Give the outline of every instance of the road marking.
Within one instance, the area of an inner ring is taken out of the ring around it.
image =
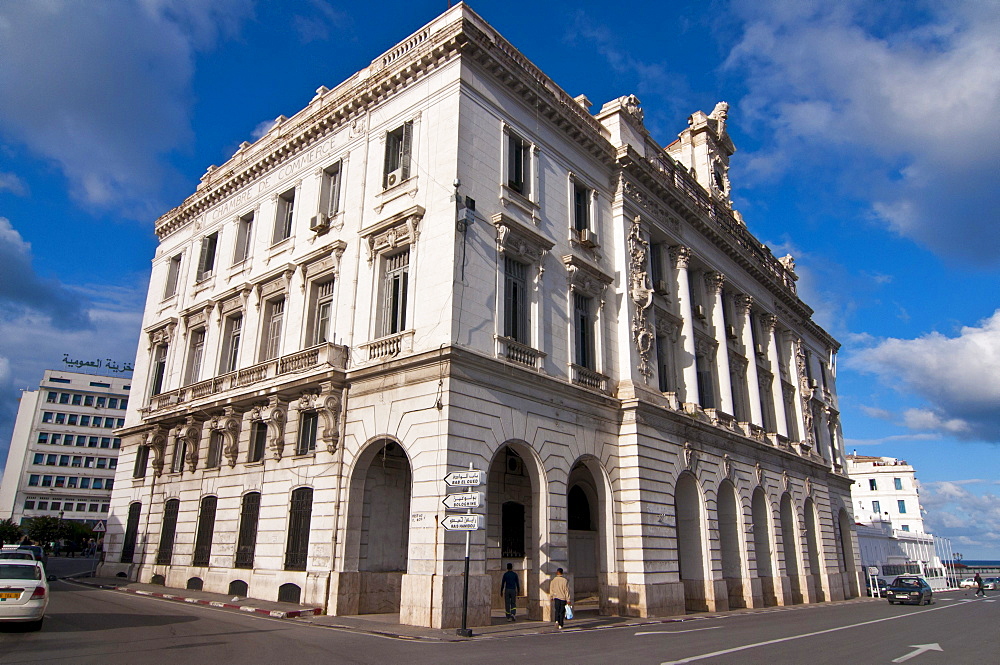
[[[893,663],[901,663],[928,651],[944,651],[937,642],[932,644],[916,645],[909,645],[916,650],[915,651],[890,661]]]
[[[807,633],[750,644],[673,661],[665,661],[660,665],[680,665],[718,656],[725,655],[764,646],[836,632],[843,630],[911,617],[919,613],[944,610],[958,607],[958,605],[944,605],[936,608],[923,610],[920,612],[894,616]]]
[[[716,626],[710,627],[692,629],[671,631],[651,631],[637,632],[633,635],[639,636],[640,635],[665,635],[696,632],[717,629],[721,628],[721,626]]]

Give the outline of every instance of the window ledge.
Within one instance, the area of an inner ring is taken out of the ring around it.
[[[506,207],[513,206],[531,217],[533,221],[536,225],[540,223],[540,206],[536,203],[514,189],[505,184],[501,184],[500,197],[501,203]]]
[[[384,206],[393,201],[406,195],[415,197],[418,190],[418,175],[411,175],[410,177],[391,187],[384,189],[374,196],[379,201],[375,207],[375,213],[381,213]]]
[[[311,459],[315,459],[316,455],[315,451],[311,451],[307,453],[297,454],[292,456],[292,460]]]
[[[258,460],[250,462],[249,461],[245,463],[245,466],[250,467],[263,467],[264,465],[264,460],[263,458],[260,460]]]

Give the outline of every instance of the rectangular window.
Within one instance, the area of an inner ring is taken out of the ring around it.
[[[299,424],[299,428],[296,454],[303,455],[315,451],[316,443],[318,416],[317,412],[313,411],[304,411],[300,413]]]
[[[82,456],[73,456],[72,459],[71,466],[74,467],[82,467],[82,462],[83,460]]]
[[[895,490],[902,490],[903,488],[902,483],[902,479],[900,478],[894,478],[894,486]]]
[[[26,510],[30,510],[34,509],[35,505],[35,502],[31,500],[26,500],[23,505],[23,509]]]
[[[161,534],[156,559],[156,563],[160,565],[169,565],[171,561],[176,531],[177,521],[180,503],[178,499],[170,499],[165,502]]]
[[[242,502],[241,513],[234,567],[238,568],[249,569],[253,568],[261,495],[257,492],[252,492],[244,495]]]
[[[880,514],[881,512],[880,505],[880,501],[876,500],[872,502],[872,509],[874,513]]]
[[[206,338],[206,329],[200,328],[191,333],[189,349],[186,383],[189,384],[197,382],[200,378],[201,370]]]
[[[341,163],[339,162],[324,170],[322,179],[320,211],[326,218],[326,222],[334,218],[339,211],[339,204],[341,181]]]
[[[191,565],[203,567],[209,565],[215,524],[218,498],[214,496],[207,496],[202,499],[197,528],[193,560]]]
[[[264,421],[252,421],[250,433],[250,443],[248,457],[248,462],[258,462],[262,460],[265,451],[267,427]]]
[[[289,526],[284,565],[285,570],[306,570],[309,537],[311,522],[311,513],[313,494],[312,488],[304,487],[292,491],[289,515]]]
[[[108,468],[111,469],[116,469],[117,467],[117,458],[109,458],[108,464]]]
[[[212,276],[213,275],[218,242],[218,231],[203,238],[202,241],[197,274],[196,281],[200,282]]]
[[[653,287],[657,292],[662,294],[666,293],[666,283],[663,268],[663,245],[660,243],[651,243],[649,248],[650,280]]]
[[[71,457],[68,455],[61,455],[59,459],[59,466],[69,466]]]
[[[382,299],[382,316],[381,335],[385,336],[401,332],[406,329],[406,317],[409,261],[409,247],[402,252],[384,259],[385,269],[383,280]]]
[[[95,448],[98,446],[99,441],[99,437],[94,436],[88,437],[87,444],[88,447]]]
[[[118,407],[118,399],[116,398],[109,398],[107,404],[107,408],[112,409],[117,409]]]
[[[134,463],[132,477],[135,478],[142,478],[145,476],[147,468],[150,448],[144,445],[139,445],[137,449],[136,456]]]
[[[30,486],[38,486],[40,483],[40,475],[36,474],[30,474],[28,484]]]
[[[78,488],[78,477],[72,476],[67,478],[67,488]]]
[[[94,404],[94,396],[90,395],[86,395],[84,399],[84,406],[93,406]]]
[[[73,394],[72,397],[72,405],[74,405],[78,406],[82,405],[82,395],[78,394]]]
[[[315,298],[313,313],[313,329],[311,339],[311,344],[319,344],[331,341],[331,324],[333,301],[334,281],[330,279],[314,286]]]
[[[122,398],[119,403],[119,409],[122,410],[126,410],[128,402],[127,398]],[[130,386],[125,386],[126,389],[130,388]]]
[[[121,439],[117,437],[113,437],[112,440],[112,448],[115,449],[120,449],[121,445]]]
[[[101,469],[107,468],[107,458],[102,457],[97,459],[97,461],[96,468]]]
[[[873,478],[868,480],[869,485],[869,489],[872,491],[877,491],[877,484],[876,479]]]
[[[105,449],[110,448],[111,444],[111,440],[110,437],[102,437],[100,440],[100,447]]]
[[[410,177],[410,170],[412,135],[412,122],[407,122],[396,129],[386,134],[383,182],[383,188],[387,189],[401,183]]]
[[[165,299],[175,295],[177,292],[182,255],[180,254],[171,257],[169,262],[167,275],[163,297]]]
[[[241,217],[240,217],[237,223],[237,236],[233,259],[233,265],[238,264],[244,261],[249,257],[251,245],[253,221],[254,221],[254,212],[251,212]]]
[[[702,353],[698,353],[695,359],[696,369],[697,385],[699,393],[699,403],[704,408],[716,408],[715,395],[715,378],[714,365],[709,357]]]
[[[506,256],[504,261],[505,279],[504,304],[504,335],[522,344],[530,345],[529,312],[527,277],[528,265]]]
[[[81,512],[85,512],[86,510],[86,504],[84,503],[77,503],[76,506],[76,511]]]
[[[97,402],[96,404],[97,408],[105,408],[106,404],[106,398],[102,396],[97,398]]]
[[[90,427],[91,417],[83,414],[80,418],[80,427]],[[101,418],[97,418],[96,421],[99,422]]]
[[[55,416],[55,423],[58,424],[65,424],[66,416],[66,414],[62,413],[56,413]]]
[[[98,504],[94,503],[89,503],[88,506],[89,512],[97,512],[98,508]]]
[[[262,345],[262,361],[269,360],[279,356],[281,348],[281,338],[285,300],[283,297],[267,302],[266,309],[264,332],[264,341]]]
[[[55,479],[55,487],[65,487],[66,481],[66,477],[64,476],[56,476]]]
[[[574,210],[573,227],[577,232],[581,241],[586,241],[582,232],[592,230],[591,219],[591,210],[592,190],[575,180],[573,184]]]
[[[234,371],[238,368],[238,362],[243,320],[242,314],[237,314],[226,318],[224,329],[223,345],[220,369],[220,373],[226,373]]]
[[[910,530],[910,529],[909,525],[902,525],[901,528],[901,530],[905,532],[909,532]]]
[[[272,240],[272,245],[280,242],[290,237],[292,229],[294,216],[295,198],[296,192],[294,188],[280,195],[277,201],[277,209],[274,230]]]
[[[49,454],[51,455],[47,455],[46,465],[50,465],[54,466],[56,465],[58,460],[58,456],[53,454]]]
[[[183,471],[184,464],[187,448],[187,442],[182,438],[178,438],[174,447],[174,455],[172,460],[171,471],[174,473],[179,473]]]
[[[104,483],[103,479],[99,478],[94,478],[92,482],[92,488],[96,490],[104,488]]]
[[[62,434],[53,434],[50,438],[50,443],[56,445],[62,444]]]
[[[141,508],[141,503],[135,502],[130,505],[127,520],[122,551],[120,561],[123,563],[132,563],[134,557],[139,528]],[[83,510],[83,504],[78,504],[78,510]]]
[[[507,186],[526,197],[530,195],[529,187],[531,172],[531,146],[529,142],[514,133],[508,133],[508,155]]]
[[[41,511],[49,510],[48,509],[48,502],[46,501],[39,501],[37,505],[37,509]]]
[[[209,444],[206,462],[206,468],[210,469],[219,467],[221,464],[221,457],[224,440],[222,432],[216,431],[212,431],[209,438]]]
[[[78,424],[78,415],[76,414],[68,414],[67,423],[68,425],[72,425],[74,426]]]
[[[60,510],[61,506],[61,502],[51,502],[50,506],[50,510],[55,511],[56,511]]]
[[[54,413],[52,412],[43,412],[42,422],[45,423],[50,423],[53,421]]]
[[[673,392],[675,388],[670,355],[670,340],[665,336],[660,335],[656,337],[656,354],[658,385],[660,392]]]
[[[159,344],[154,348],[152,365],[150,391],[151,396],[159,395],[162,391],[164,382],[168,348],[168,344]]]
[[[594,334],[594,324],[592,312],[592,298],[578,294],[574,294],[575,361],[577,365],[591,370],[595,370],[596,348]]]
[[[901,514],[905,514],[907,512],[906,509],[906,505],[905,500],[898,500],[897,503],[898,508],[898,512]]]
[[[35,453],[33,464],[41,465],[45,463],[45,454],[39,453]]]
[[[59,403],[62,404],[69,404],[70,396],[69,394],[65,393],[61,393],[59,399]]]
[[[47,402],[50,403],[54,403],[57,401],[58,397],[58,393],[54,392],[48,392],[47,397]]]
[[[84,468],[94,468],[95,462],[95,458],[93,457],[88,457],[90,456],[84,458]]]

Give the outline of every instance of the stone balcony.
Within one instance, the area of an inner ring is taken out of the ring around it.
[[[273,359],[153,396],[141,411],[145,419],[177,410],[186,410],[242,393],[275,387],[310,374],[319,374],[332,370],[345,371],[348,354],[346,346],[324,343],[298,352]]]

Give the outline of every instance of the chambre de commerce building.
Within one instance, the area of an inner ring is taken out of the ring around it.
[[[399,611],[403,623],[443,628],[461,624],[465,536],[442,528],[446,473],[472,467],[485,471],[484,529],[472,532],[469,625],[486,625],[507,562],[520,572],[530,616],[549,616],[548,580],[558,566],[567,570],[577,597],[597,597],[602,613],[641,616],[843,599],[859,593],[849,480],[844,473],[833,364],[838,343],[812,321],[810,308],[797,297],[792,258],[778,259],[755,239],[729,203],[727,106],[693,116],[677,141],[662,149],[645,129],[638,99],[623,96],[591,114],[587,98],[569,96],[467,7],[458,4],[332,90],[320,88],[309,105],[205,175],[194,194],[155,222],[158,240],[113,500],[104,573],[234,594],[321,604],[330,615]]]

